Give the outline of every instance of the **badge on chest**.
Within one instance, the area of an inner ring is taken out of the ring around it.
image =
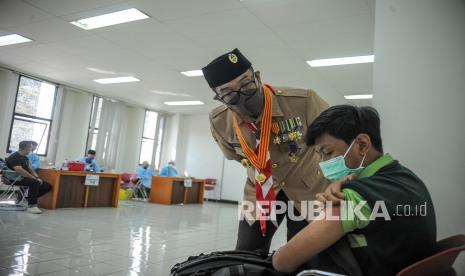
[[[299,146],[299,142],[302,138],[303,135],[302,132],[303,125],[300,117],[296,117],[281,121],[272,123],[272,131],[274,135],[273,143],[277,145],[282,144],[288,144],[289,149],[289,153],[288,155],[291,162],[298,162],[298,154],[301,149]]]

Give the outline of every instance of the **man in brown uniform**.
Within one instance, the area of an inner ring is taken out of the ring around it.
[[[307,127],[328,105],[312,90],[272,87],[262,83],[259,70],[254,72],[250,62],[242,55],[237,48],[219,57],[202,69],[205,78],[215,94],[215,99],[224,104],[216,108],[210,113],[211,129],[214,138],[227,159],[241,162],[247,169],[247,179],[245,185],[241,219],[238,232],[237,250],[250,250],[263,249],[268,252],[274,232],[285,216],[287,217],[287,236],[288,240],[309,223],[305,220],[293,220],[288,218],[291,212],[298,216],[302,201],[314,200],[316,193],[323,192],[327,185],[318,168],[318,158],[313,148],[307,147],[302,139],[302,133],[306,133]],[[275,221],[271,221],[273,206],[278,200],[287,205],[291,200],[296,210],[289,210],[281,215],[276,212]],[[250,211],[250,203],[261,209]]]

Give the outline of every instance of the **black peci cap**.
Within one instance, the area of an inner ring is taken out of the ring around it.
[[[251,68],[251,64],[249,60],[236,48],[230,52],[222,55],[215,59],[202,69],[203,74],[207,82],[212,89],[226,83],[236,78]]]

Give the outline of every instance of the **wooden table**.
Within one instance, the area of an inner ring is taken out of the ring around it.
[[[203,204],[204,190],[205,179],[192,179],[192,187],[185,187],[184,182],[185,178],[171,177],[167,177],[153,176],[152,181],[149,202],[153,203],[168,204],[177,204],[184,203],[182,204],[198,203]]]
[[[53,190],[40,198],[38,202],[39,207],[48,209],[63,208],[102,207],[118,207],[119,189],[121,178],[120,174],[69,171],[54,170],[48,169],[39,169],[39,176],[45,181],[51,184]],[[87,175],[94,174],[99,176],[99,186],[88,186],[84,184]]]

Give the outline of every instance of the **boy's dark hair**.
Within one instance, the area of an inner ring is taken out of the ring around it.
[[[21,150],[26,149],[30,144],[31,146],[31,142],[29,141],[21,141],[19,144],[19,150]]]
[[[30,140],[32,141],[28,141],[32,144],[30,145],[37,146],[38,146],[38,143],[34,141]]]
[[[87,154],[96,155],[96,151],[94,150],[88,150]]]
[[[360,107],[349,105],[337,105],[329,108],[321,113],[309,126],[306,135],[306,141],[307,145],[312,146],[315,144],[315,140],[326,133],[336,138],[344,140],[348,144],[350,144],[358,134],[364,133],[369,136],[374,147],[378,152],[383,152],[380,128],[380,121],[378,113],[374,108],[368,106]]]

